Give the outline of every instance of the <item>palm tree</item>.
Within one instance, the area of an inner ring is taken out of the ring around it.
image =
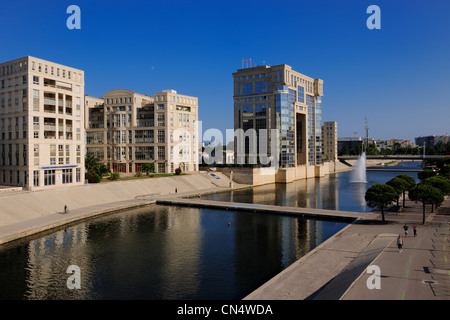
[[[142,168],[141,166],[142,171],[146,172],[146,175],[150,174],[149,173],[149,172],[153,172],[154,170],[154,164],[152,163],[146,163],[142,165]]]
[[[91,154],[87,154],[85,157],[85,168],[87,172],[94,172],[99,163],[100,163],[98,158]]]

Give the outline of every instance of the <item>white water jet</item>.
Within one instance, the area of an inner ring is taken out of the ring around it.
[[[359,157],[356,163],[353,167],[351,174],[350,182],[352,182],[367,183],[366,176],[366,155],[364,151]]]

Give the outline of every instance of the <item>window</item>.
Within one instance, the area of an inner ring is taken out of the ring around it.
[[[303,103],[304,103],[304,87],[300,86],[298,86],[297,95],[297,101]]]
[[[39,90],[33,89],[33,110],[35,111],[39,111]]]
[[[252,116],[253,114],[253,105],[244,105],[242,106],[243,116]]]
[[[243,90],[242,94],[245,95],[253,94],[253,83],[246,83],[242,84],[242,92]]]
[[[44,170],[44,184],[45,186],[50,185],[54,185],[55,183],[55,170]]]
[[[72,183],[72,169],[63,169],[62,172],[62,182],[63,184]]]
[[[267,91],[266,81],[257,81],[259,82],[255,82],[255,93],[266,93]]]
[[[38,187],[39,185],[39,170],[34,170],[33,173],[33,185],[34,187]]]
[[[158,159],[160,160],[164,160],[165,158],[165,146],[158,146]]]
[[[165,130],[158,130],[158,143],[165,143]]]
[[[80,168],[76,168],[76,182],[81,182],[81,170]],[[69,75],[70,77],[70,73],[69,71]]]
[[[39,77],[37,76],[33,76],[33,84],[39,85]]]
[[[266,114],[266,105],[265,103],[263,104],[256,104],[255,107],[255,115],[258,116],[265,116]]]

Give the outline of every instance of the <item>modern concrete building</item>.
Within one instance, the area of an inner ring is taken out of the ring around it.
[[[17,59],[0,64],[0,126],[1,130],[0,151],[0,184],[12,186],[24,187],[30,190],[82,184],[84,183],[84,110],[82,106],[84,98],[84,71],[63,65],[29,56]]]
[[[323,161],[333,161],[338,160],[338,150],[337,141],[338,137],[337,130],[337,121],[325,121],[322,127],[323,147]]]
[[[154,97],[122,89],[117,89],[104,93],[103,98],[85,97],[86,149],[88,154],[94,155],[109,167],[112,172],[131,174],[142,171],[142,166],[147,163],[153,164],[155,173],[173,173],[178,166],[183,171],[198,171],[198,147],[197,142],[198,98],[179,94],[174,90],[165,90],[160,93],[155,93]]]
[[[234,130],[241,129],[245,131],[252,128],[259,134],[259,129],[276,129],[279,133],[279,162],[280,168],[295,168],[299,166],[313,167],[322,165],[322,137],[321,128],[322,106],[321,99],[323,95],[323,80],[312,78],[295,71],[287,64],[272,66],[262,66],[240,69],[233,73],[234,83]],[[252,153],[266,152],[268,156],[272,154],[271,145],[272,134],[268,132],[267,145],[260,151],[259,141],[256,148],[252,149],[246,138],[245,151],[246,163],[251,157]],[[236,151],[239,150],[239,141],[235,141]],[[236,160],[240,162],[240,155],[237,151]],[[262,136],[258,135],[258,141]]]

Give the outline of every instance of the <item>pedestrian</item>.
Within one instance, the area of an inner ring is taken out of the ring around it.
[[[415,224],[413,228],[414,236],[415,238],[417,234],[417,227]]]
[[[399,253],[403,251],[403,240],[399,234],[397,241],[398,250]]]
[[[407,237],[408,233],[408,227],[406,223],[403,227],[405,233],[405,237]]]

